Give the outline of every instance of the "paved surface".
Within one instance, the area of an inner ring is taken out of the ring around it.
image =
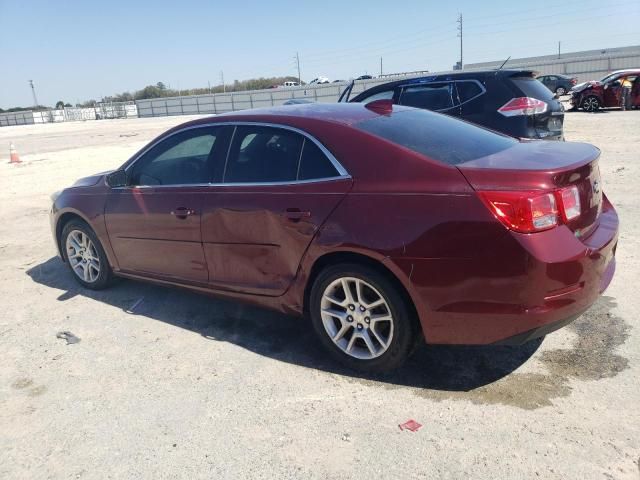
[[[638,293],[640,220],[638,181],[640,177],[640,111],[566,114],[566,138],[594,143],[602,149],[601,169],[605,190],[618,209],[622,223],[617,274],[610,288],[594,308],[571,326],[544,339],[518,348],[422,348],[400,372],[382,377],[363,377],[342,370],[324,358],[304,321],[180,291],[125,280],[109,291],[91,292],[80,289],[55,254],[48,223],[49,194],[70,184],[76,178],[118,166],[144,143],[185,117],[108,121],[0,128],[0,272],[0,479],[201,478],[461,478],[638,479],[640,450],[640,302]],[[25,162],[19,166],[7,165],[9,140],[15,143]],[[400,431],[397,425],[413,418],[424,426],[416,432]],[[70,330],[81,342],[69,345],[55,334]]]

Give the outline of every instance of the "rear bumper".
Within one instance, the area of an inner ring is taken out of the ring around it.
[[[517,344],[544,335],[569,323],[587,310],[611,282],[616,269],[615,254],[618,236],[618,218],[614,209],[605,197],[598,227],[587,238],[579,239],[565,226],[531,235],[519,234],[510,232],[497,242],[493,252],[474,259],[439,260],[435,266],[430,259],[419,265],[414,258],[410,265],[412,296],[419,295],[422,308],[419,314],[427,343],[481,345],[499,343]],[[435,283],[429,279],[446,276],[448,282]]]

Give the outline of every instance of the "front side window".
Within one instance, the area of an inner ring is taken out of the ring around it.
[[[182,185],[208,183],[210,179],[209,156],[215,144],[218,129],[213,127],[205,127],[187,130],[173,135],[154,146],[134,163],[129,176],[129,185]]]
[[[399,104],[424,109],[439,111],[448,109],[454,106],[453,90],[451,81],[443,83],[434,83],[425,85],[405,87],[400,95]]]

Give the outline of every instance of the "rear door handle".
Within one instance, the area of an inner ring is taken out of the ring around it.
[[[304,218],[308,218],[312,216],[310,211],[304,211],[297,208],[289,208],[285,212],[285,216],[291,221],[298,222]]]
[[[184,207],[178,207],[171,211],[171,214],[180,219],[186,219],[188,216],[195,215],[195,210]]]

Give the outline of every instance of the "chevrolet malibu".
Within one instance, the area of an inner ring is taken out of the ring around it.
[[[366,371],[396,369],[423,337],[428,344],[520,344],[566,325],[591,306],[614,275],[618,227],[617,213],[603,192],[598,166],[599,151],[589,144],[520,141],[438,113],[399,106],[382,99],[368,104],[305,104],[232,113],[182,124],[159,136],[116,170],[82,179],[53,197],[51,224],[59,254],[77,281],[88,289],[105,289],[116,276],[177,286],[307,317],[328,353],[350,367]]]

